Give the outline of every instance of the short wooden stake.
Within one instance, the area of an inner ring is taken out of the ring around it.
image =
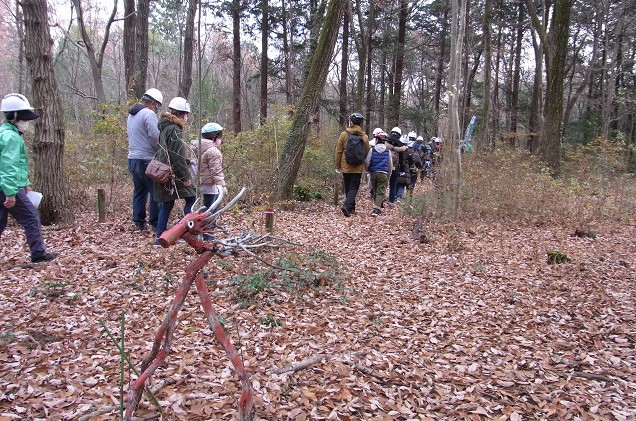
[[[102,223],[106,221],[105,194],[105,190],[100,188],[101,189],[97,189],[97,193],[98,213],[98,218],[99,223]]]
[[[268,233],[272,233],[273,232],[274,224],[274,211],[266,211],[264,212],[265,218],[265,228]]]

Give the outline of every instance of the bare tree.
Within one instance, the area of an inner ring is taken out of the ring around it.
[[[95,92],[95,99],[102,104],[106,103],[106,98],[102,76],[104,61],[104,55],[109,39],[110,33],[110,29],[115,19],[117,11],[117,0],[113,0],[113,10],[106,24],[102,43],[98,52],[96,49],[87,30],[83,12],[82,5],[80,0],[72,0],[76,11],[78,27],[79,27],[82,40],[81,46],[84,50],[90,64]]]
[[[35,134],[33,146],[33,161],[34,185],[43,192],[44,198],[40,210],[42,224],[48,225],[68,220],[72,216],[66,202],[66,191],[64,181],[64,152],[65,132],[62,104],[53,68],[52,40],[48,23],[47,0],[25,0],[20,3],[24,14],[25,44],[25,57],[28,64],[32,86],[32,99],[41,117],[35,121]]]

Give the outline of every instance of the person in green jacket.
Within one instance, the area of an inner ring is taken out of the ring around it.
[[[58,254],[47,252],[41,232],[40,216],[37,209],[27,195],[31,188],[31,184],[29,180],[29,163],[25,144],[21,135],[28,130],[31,121],[37,119],[39,116],[30,105],[26,97],[16,92],[5,96],[0,103],[0,110],[4,115],[4,121],[0,129],[0,239],[7,225],[9,213],[21,224],[25,232],[31,256],[31,261],[35,263],[53,260]]]
[[[158,239],[165,230],[176,199],[185,199],[184,214],[189,214],[196,199],[196,191],[193,183],[189,166],[190,160],[190,149],[183,139],[183,131],[190,113],[190,105],[186,99],[179,97],[174,97],[168,105],[169,111],[161,114],[158,125],[160,130],[156,159],[170,165],[172,169],[173,177],[170,182],[163,184],[155,183],[154,196],[160,207],[158,217],[155,244],[159,244]]]

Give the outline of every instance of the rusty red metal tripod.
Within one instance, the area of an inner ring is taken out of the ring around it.
[[[216,223],[220,215],[231,207],[242,197],[246,190],[245,188],[221,210],[215,211],[223,199],[223,193],[208,209],[189,214],[169,230],[163,233],[159,243],[165,248],[172,246],[182,237],[200,255],[186,266],[186,274],[176,293],[163,322],[156,333],[151,353],[142,361],[140,377],[131,384],[128,392],[125,419],[130,420],[139,403],[144,387],[144,383],[164,361],[170,352],[176,326],[177,316],[193,283],[195,284],[203,309],[214,335],[221,344],[233,365],[241,385],[241,393],[238,403],[240,420],[252,420],[254,410],[253,393],[248,373],[240,357],[226,333],[213,309],[209,293],[203,275],[200,271],[214,255],[227,256],[245,248],[245,242],[249,237],[243,236],[239,238],[220,241],[199,241],[197,235],[211,232],[218,227]]]

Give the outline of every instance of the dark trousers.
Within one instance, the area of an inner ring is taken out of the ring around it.
[[[159,205],[154,199],[154,181],[145,175],[146,169],[150,161],[141,159],[128,159],[128,169],[132,176],[134,189],[133,194],[132,206],[133,212],[132,218],[135,223],[142,223],[146,222],[146,206],[149,201],[148,223],[156,228],[159,211]]]
[[[389,202],[391,203],[395,203],[397,196],[398,187],[397,182],[399,171],[395,170],[393,170],[390,176],[389,183]]]
[[[6,197],[4,193],[0,190],[0,238],[8,223],[8,215],[11,214],[22,226],[24,230],[31,255],[31,259],[35,259],[46,255],[46,249],[41,232],[40,218],[38,210],[34,206],[28,198],[24,189],[20,189],[15,196],[16,201],[15,206],[9,209],[5,208],[4,204]]]
[[[355,209],[356,204],[355,201],[359,190],[361,179],[361,173],[342,173],[343,177],[345,194],[345,199],[342,207],[350,212]]]

